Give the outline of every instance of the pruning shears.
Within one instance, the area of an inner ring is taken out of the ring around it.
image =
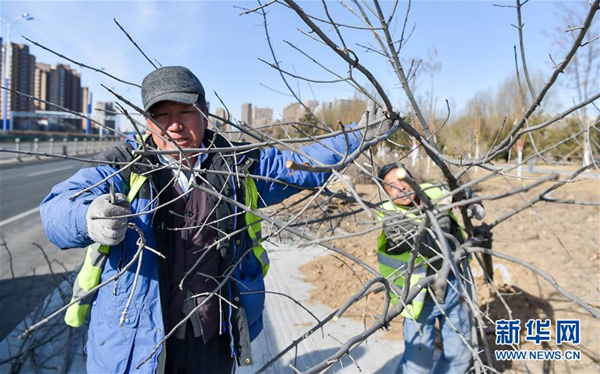
[[[109,183],[110,189],[110,198],[109,202],[114,205],[115,204],[117,204],[117,200],[114,187],[114,183],[112,182]]]

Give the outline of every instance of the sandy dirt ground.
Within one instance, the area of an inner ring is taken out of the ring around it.
[[[493,366],[500,372],[565,373],[600,373],[600,322],[583,309],[560,294],[553,286],[530,270],[511,262],[495,258],[494,288],[485,283],[480,266],[474,260],[471,266],[476,277],[480,309],[486,314],[485,329],[493,353],[495,340],[493,320],[514,318],[521,320],[521,343],[518,349],[576,349],[581,351],[582,361],[493,362]],[[600,310],[600,266],[599,251],[600,211],[599,207],[540,202],[497,226],[493,231],[494,237],[493,249],[528,262],[551,275],[559,285],[591,305]],[[350,261],[328,251],[300,269],[313,285],[311,299],[333,307],[338,307],[361,288],[362,283],[372,277],[369,273]],[[329,242],[364,261],[372,267],[377,268],[375,244],[380,231],[375,217],[370,218],[363,212],[334,222],[338,225],[335,235],[364,232],[360,235]],[[555,198],[600,202],[600,182],[596,179],[584,179],[564,186],[552,194]],[[551,184],[547,183],[531,191],[499,200],[486,201],[487,216],[484,221],[489,223],[524,204]],[[554,328],[557,319],[581,319],[581,344],[576,346],[557,346]],[[384,299],[382,294],[374,294],[352,307],[346,314],[369,325],[381,311]],[[525,340],[525,321],[536,318],[552,320],[552,340],[537,346]],[[534,181],[525,179],[520,182],[514,178],[497,177],[476,187],[478,195],[491,195],[506,192]],[[307,212],[314,217],[357,209],[359,205],[322,199],[318,208],[312,208]],[[356,188],[363,200],[379,201],[377,188],[372,185],[357,184]],[[391,341],[402,337],[402,322],[400,318],[393,321],[387,335]],[[331,237],[332,222],[319,226],[319,237]],[[497,294],[501,294],[512,314],[505,308]]]

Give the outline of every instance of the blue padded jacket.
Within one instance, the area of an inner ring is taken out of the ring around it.
[[[142,264],[132,303],[123,326],[119,327],[119,318],[130,294],[134,280],[137,262],[117,280],[100,289],[92,302],[87,347],[87,373],[162,373],[165,350],[162,346],[149,361],[136,370],[136,366],[146,358],[165,336],[162,310],[165,308],[164,279],[160,274],[162,258],[146,250],[141,258]],[[114,183],[115,191],[127,195],[129,188],[128,174],[132,171],[141,173],[153,167],[151,158],[143,158],[131,169],[117,173],[106,181],[99,183],[122,167],[123,163],[133,160],[132,150],[137,146],[132,142],[127,142],[97,156],[74,175],[55,186],[41,204],[40,212],[45,232],[51,242],[61,249],[84,248],[92,243],[87,231],[86,214],[90,203],[98,196],[109,193],[109,181]],[[224,153],[218,153],[208,159],[211,164],[202,168],[218,170],[227,170],[236,165],[251,174],[271,178],[291,184],[295,187],[255,177],[261,206],[276,204],[305,188],[315,188],[325,183],[331,174],[300,171],[290,172],[285,165],[289,159],[299,163],[314,163],[299,154],[274,148],[266,148],[243,156],[229,157]],[[262,315],[264,303],[264,293],[241,296],[242,312],[233,311],[225,328],[231,338],[232,354],[236,355],[239,363],[251,363],[250,341],[262,331]],[[156,182],[150,178],[131,205],[132,213],[140,214],[130,220],[140,228],[149,247],[161,250],[160,233],[164,226],[160,215],[153,211],[158,205]],[[298,151],[325,164],[339,163],[345,155],[359,148],[360,138],[352,134],[347,137],[340,135],[303,148]],[[124,241],[111,249],[101,276],[101,283],[117,274],[133,257],[137,249],[137,232],[129,229]],[[244,291],[264,291],[261,268],[254,256],[245,256],[232,274],[237,282],[243,283]],[[240,259],[251,243],[246,230],[223,243],[220,250],[226,266]],[[213,178],[214,183],[224,183],[231,187],[227,193],[234,199],[243,203],[244,196],[243,189],[239,192],[233,177],[222,177],[223,181]],[[231,143],[207,129],[205,139],[212,139],[215,147],[230,147]],[[234,218],[226,218],[224,227],[230,232],[243,225]],[[228,283],[228,297],[234,300],[240,291],[233,281]],[[223,217],[236,217],[240,209],[234,204],[224,204],[230,207]],[[71,195],[98,183],[99,184],[72,200]]]

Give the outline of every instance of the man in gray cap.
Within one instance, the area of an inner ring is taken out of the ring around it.
[[[156,70],[145,78],[142,84],[142,97],[144,109],[150,116],[147,121],[153,139],[157,147],[162,150],[174,149],[174,142],[181,148],[197,148],[202,143],[207,125],[208,112],[206,102],[204,88],[198,79],[189,69],[182,67],[165,67]],[[165,129],[171,138],[159,136]],[[179,154],[175,153],[170,155],[178,159]],[[192,156],[189,161],[196,160]]]
[[[260,220],[253,212],[262,207],[278,203],[305,188],[313,189],[325,183],[331,174],[287,170],[285,162],[335,164],[359,147],[364,136],[368,141],[392,128],[392,121],[373,106],[360,123],[365,129],[323,140],[318,144],[302,147],[298,153],[270,148],[252,148],[247,144],[233,143],[207,128],[207,109],[204,89],[196,76],[185,67],[164,67],[151,72],[142,82],[142,97],[147,123],[147,135],[142,139],[132,140],[101,154],[66,181],[56,185],[41,206],[42,221],[49,239],[61,249],[90,247],[74,288],[74,304],[67,313],[66,322],[73,326],[81,325],[89,309],[91,315],[86,353],[88,373],[232,373],[237,365],[253,365],[249,344],[263,328],[264,278],[269,268],[268,256],[261,243]],[[78,297],[101,282],[109,282],[92,296]],[[141,149],[162,151],[136,154]],[[191,148],[203,150],[184,152]]]

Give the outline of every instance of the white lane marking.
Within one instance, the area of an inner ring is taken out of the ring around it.
[[[39,176],[40,175],[51,173],[64,170],[70,169],[74,167],[73,165],[69,166],[68,166],[46,170],[38,172],[28,174],[27,177]]]
[[[1,227],[8,224],[23,218],[39,211],[39,207],[36,207],[21,213],[2,221],[0,221],[0,227]]]

